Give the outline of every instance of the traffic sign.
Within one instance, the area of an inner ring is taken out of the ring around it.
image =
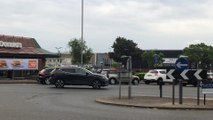
[[[154,55],[154,62],[155,64],[158,63],[159,60],[157,55]]]
[[[208,80],[204,80],[204,82],[203,80],[201,85],[203,94],[213,93],[213,81]]]
[[[175,68],[178,70],[184,70],[189,68],[189,64],[187,59],[183,58],[179,58],[176,62],[175,64]]]
[[[200,69],[196,70],[192,69],[184,70],[180,70],[170,69],[172,70],[167,70],[167,79],[177,79],[190,80],[188,79],[196,80],[200,80],[207,79],[207,71],[205,70]]]

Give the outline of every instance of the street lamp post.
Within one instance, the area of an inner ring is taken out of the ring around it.
[[[60,65],[61,63],[61,56],[60,49],[63,47],[54,47],[56,48],[58,52],[59,57],[58,61]]]
[[[84,31],[83,29],[84,27],[84,0],[82,0],[81,4],[82,2],[81,7],[81,66],[83,66],[83,37],[84,33],[83,35]]]

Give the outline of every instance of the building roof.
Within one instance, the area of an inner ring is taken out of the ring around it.
[[[165,54],[164,55],[164,58],[177,58],[181,55],[183,54],[183,50],[175,50],[169,49],[171,50],[167,49],[165,49],[159,50],[155,49],[153,50],[143,50],[146,51],[153,51],[158,54],[161,53]]]
[[[24,37],[16,36],[4,35],[0,35],[0,51],[1,57],[18,57],[22,58],[26,57],[33,58],[39,58],[54,57],[58,57],[58,55],[50,52],[41,48],[39,44],[38,44],[34,38]],[[10,44],[12,45],[9,45]]]

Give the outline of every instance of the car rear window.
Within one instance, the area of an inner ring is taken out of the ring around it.
[[[149,73],[158,73],[158,71],[154,70],[150,70]]]
[[[50,73],[53,69],[47,69],[46,68],[45,73]]]

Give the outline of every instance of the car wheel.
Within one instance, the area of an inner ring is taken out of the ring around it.
[[[48,80],[51,78],[46,78],[45,80],[45,84],[50,85],[50,81]]]
[[[46,81],[42,80],[41,79],[40,84],[45,84],[45,82]]]
[[[132,82],[133,85],[139,85],[139,80],[137,79],[133,79]]]
[[[64,81],[59,79],[59,81],[58,79],[55,83],[56,88],[63,88],[64,86]]]
[[[150,84],[150,81],[145,81],[144,80],[145,84]]]
[[[195,87],[197,87],[197,83],[195,83],[191,84]]]
[[[115,78],[112,78],[109,80],[109,84],[114,85],[118,82],[117,81]]]
[[[101,87],[101,82],[98,80],[94,80],[92,83],[92,87],[95,89],[100,89]]]
[[[157,85],[161,85],[159,84],[164,85],[163,79],[161,78],[160,77],[157,81]]]

